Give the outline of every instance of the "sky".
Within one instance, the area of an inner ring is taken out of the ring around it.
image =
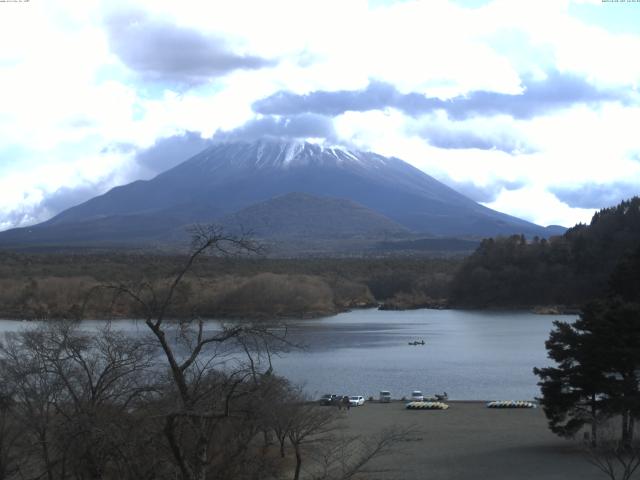
[[[122,184],[150,178],[192,156],[216,140],[257,138],[264,135],[289,139],[305,139],[398,157],[486,206],[542,225],[588,223],[594,212],[640,193],[640,2],[595,0],[269,0],[139,0],[131,1],[65,0],[49,1],[0,1],[0,230],[42,222],[65,209]]]

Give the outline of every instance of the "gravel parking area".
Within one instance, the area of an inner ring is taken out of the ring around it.
[[[480,479],[503,480],[529,479],[533,480],[568,479],[594,480],[606,478],[603,474],[589,463],[580,449],[580,443],[559,438],[548,430],[545,416],[541,409],[488,409],[483,402],[449,402],[449,410],[406,410],[402,401],[383,404],[367,402],[364,406],[353,408],[346,414],[346,422],[351,432],[367,436],[392,426],[413,426],[420,432],[399,446],[398,452],[378,461],[374,466],[393,470],[374,477],[379,479],[474,480]]]

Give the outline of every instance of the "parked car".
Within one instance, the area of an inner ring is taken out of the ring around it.
[[[428,396],[424,396],[423,401],[428,402],[444,402],[448,400],[448,395],[445,391],[443,394],[436,394]]]
[[[364,405],[365,400],[363,396],[350,396],[349,399],[350,406],[360,406]]]
[[[424,401],[424,397],[422,392],[418,390],[416,390],[412,392],[411,397],[411,401],[417,401],[421,402]]]
[[[382,403],[390,403],[391,401],[391,393],[392,392],[384,390],[386,391],[380,391],[379,397],[379,401]]]
[[[321,405],[325,406],[336,405],[338,401],[340,401],[341,397],[337,397],[339,396],[335,394],[325,394],[320,398],[319,403]]]

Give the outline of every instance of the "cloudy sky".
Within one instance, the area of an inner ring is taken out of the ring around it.
[[[133,1],[62,0],[52,1],[0,2],[0,229],[36,223],[121,183],[150,178],[205,148],[210,141],[268,135],[286,138],[308,138],[399,157],[489,207],[545,225],[587,222],[595,210],[640,193],[640,3],[602,0],[448,0],[401,1],[387,0],[217,0],[205,1],[145,0]]]

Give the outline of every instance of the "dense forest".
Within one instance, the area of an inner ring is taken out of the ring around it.
[[[276,259],[260,257],[209,257],[202,257],[185,278],[171,314],[177,317],[189,317],[194,313],[208,317],[278,318],[329,315],[352,308],[385,304],[390,308],[424,306],[447,297],[449,285],[461,260],[457,258],[332,258]],[[108,291],[95,292],[86,303],[88,293],[98,285],[128,284],[133,285],[145,282],[160,288],[184,263],[185,256],[125,253],[115,251],[110,253],[90,254],[25,254],[0,251],[0,318],[31,319],[89,318],[130,317],[136,313],[132,306],[123,301],[114,305]]]
[[[451,302],[456,305],[470,307],[531,307],[545,305],[557,305],[567,307],[577,307],[591,299],[605,294],[609,287],[609,279],[617,264],[637,252],[640,247],[640,197],[635,197],[614,207],[603,209],[594,215],[589,225],[580,224],[568,230],[564,235],[547,239],[534,238],[528,241],[523,235],[484,240],[476,251],[464,261],[451,286]]]

